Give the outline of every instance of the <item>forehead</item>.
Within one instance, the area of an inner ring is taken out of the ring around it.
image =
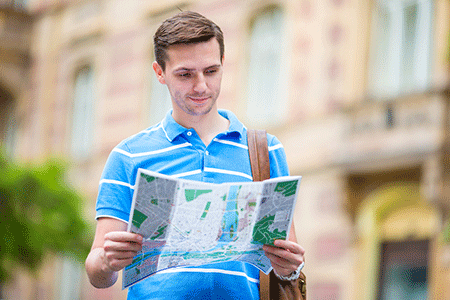
[[[188,69],[197,68],[201,68],[206,67],[213,65],[221,64],[220,49],[218,41],[214,38],[204,42],[188,44],[179,44],[170,46],[167,52],[168,60],[167,58],[166,67],[173,68],[190,68]]]

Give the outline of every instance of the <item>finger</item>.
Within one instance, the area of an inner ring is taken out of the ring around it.
[[[274,255],[285,258],[292,257],[296,255],[298,254],[293,253],[290,251],[284,248],[271,246],[267,245],[263,245],[263,250]]]
[[[132,263],[134,258],[139,254],[138,252],[134,251],[105,251],[104,254],[104,262],[108,267],[109,268],[114,271],[118,271],[122,269],[124,267]]]
[[[133,259],[137,254],[138,256],[138,252],[132,251],[107,251],[109,252],[105,252],[105,257],[106,257],[108,261],[118,260]]]
[[[304,255],[305,251],[305,249],[298,244],[294,242],[290,241],[282,240],[275,240],[273,244],[277,247],[286,249],[293,253],[298,254]]]
[[[140,244],[133,242],[117,242],[109,240],[104,241],[104,247],[103,247],[106,252],[123,251],[130,251],[137,252],[141,250],[142,248],[142,244]]]
[[[280,258],[274,255],[270,254],[267,255],[271,262],[272,267],[275,269],[278,274],[282,275],[286,275],[290,274],[298,268],[298,266],[297,265],[293,263]]]
[[[135,243],[142,244],[143,240],[143,238],[141,235],[129,232],[121,231],[114,231],[106,234],[105,235],[105,240],[109,240],[119,242],[131,242]]]
[[[278,262],[280,263],[278,264],[291,265],[297,266],[300,265],[303,261],[303,255],[290,252],[290,251],[283,248],[273,247],[265,245],[263,248],[267,256]],[[270,257],[268,256],[271,255]]]
[[[133,262],[133,258],[128,258],[126,259],[116,259],[112,260],[107,263],[109,268],[114,271],[119,271],[121,270],[132,263]]]
[[[276,263],[274,264],[281,266],[285,268],[292,264],[293,265],[290,261],[284,258],[268,252],[266,252],[266,256],[268,257],[272,264]]]

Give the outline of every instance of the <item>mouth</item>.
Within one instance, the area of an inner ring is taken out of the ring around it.
[[[210,98],[205,96],[201,97],[195,97],[189,96],[188,98],[193,102],[198,104],[202,104],[208,101],[209,99]]]

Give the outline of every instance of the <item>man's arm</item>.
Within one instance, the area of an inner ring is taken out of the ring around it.
[[[273,268],[277,274],[284,276],[288,276],[292,274],[304,261],[304,257],[305,251],[301,246],[297,244],[297,241],[295,233],[294,223],[292,223],[288,241],[282,240],[278,240],[274,241],[275,247],[267,245],[264,245],[263,249],[265,250],[266,255],[270,260]]]
[[[142,247],[142,236],[130,232],[126,232],[127,224],[119,220],[105,217],[98,219],[94,241],[90,252],[85,263],[85,267],[90,281],[92,285],[98,288],[106,288],[111,286],[117,281],[118,273],[123,268],[131,263],[133,258]]]

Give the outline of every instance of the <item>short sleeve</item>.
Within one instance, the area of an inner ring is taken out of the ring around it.
[[[135,178],[134,165],[132,160],[123,149],[125,147],[118,145],[110,154],[104,168],[99,185],[96,207],[96,219],[103,217],[110,217],[119,219],[125,222],[129,222],[129,217],[134,189],[134,184]]]
[[[275,136],[268,134],[269,155],[271,170],[271,178],[274,178],[284,176],[289,176],[289,169],[287,163],[286,156],[283,145],[281,143]]]

